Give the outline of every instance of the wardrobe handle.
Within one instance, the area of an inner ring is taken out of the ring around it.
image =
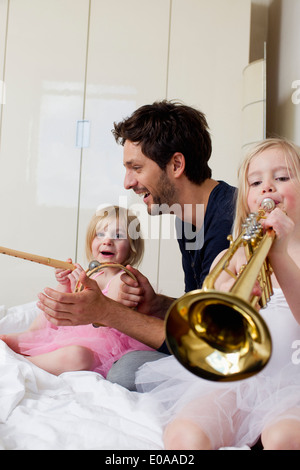
[[[77,121],[76,142],[76,147],[79,148],[85,148],[89,147],[90,137],[90,121],[86,120],[79,120]]]
[[[5,91],[5,82],[1,80],[0,81],[0,105],[2,105],[6,103],[5,96],[6,96]]]

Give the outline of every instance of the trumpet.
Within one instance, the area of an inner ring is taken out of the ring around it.
[[[170,307],[167,313],[165,323],[167,345],[177,360],[187,369],[199,377],[209,380],[222,382],[240,380],[250,377],[263,369],[269,361],[272,350],[272,342],[268,327],[256,308],[258,302],[263,309],[273,293],[271,279],[272,270],[268,258],[269,251],[275,238],[275,233],[273,229],[268,229],[265,234],[259,221],[266,213],[274,209],[275,205],[273,199],[267,198],[262,201],[261,208],[257,213],[251,213],[247,218],[242,227],[242,231],[235,241],[230,236],[230,245],[228,249],[205,279],[202,288],[187,293],[175,301]],[[237,276],[228,269],[229,263],[234,254],[243,245],[245,249],[247,262]],[[236,280],[229,292],[223,292],[215,289],[215,282],[224,270]],[[262,293],[259,299],[251,294],[257,279]]]

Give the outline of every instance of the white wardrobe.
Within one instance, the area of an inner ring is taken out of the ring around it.
[[[146,246],[145,258],[140,268],[158,291],[178,297],[184,289],[180,255],[174,233],[172,216],[149,217],[140,199],[123,188],[122,148],[117,146],[111,133],[113,123],[129,115],[139,106],[166,98],[180,100],[202,110],[207,116],[213,140],[213,154],[211,162],[214,177],[234,184],[242,143],[242,101],[243,69],[248,65],[251,0],[224,0],[0,0],[0,84],[4,92],[0,102],[0,246],[63,260],[69,257],[85,266],[84,243],[87,224],[99,205],[106,203],[125,204],[137,210],[142,220]],[[0,254],[0,305],[11,306],[32,301],[45,286],[55,286],[54,269]]]

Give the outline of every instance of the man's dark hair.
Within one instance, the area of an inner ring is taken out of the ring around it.
[[[211,170],[208,165],[208,161],[211,155],[212,148],[208,125],[204,114],[196,109],[180,103],[165,100],[160,102],[156,102],[151,105],[145,105],[139,108],[129,117],[118,123],[114,123],[113,134],[117,143],[124,145],[126,140],[140,144],[143,154],[157,163],[161,169],[165,170],[167,165],[174,153],[179,152],[184,155],[186,164],[185,169],[185,174],[190,181],[196,184],[200,184],[206,179],[211,177]]]

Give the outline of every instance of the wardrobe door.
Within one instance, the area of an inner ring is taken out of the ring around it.
[[[79,175],[80,169],[80,149],[76,147],[76,121],[82,119],[89,5],[88,0],[9,0],[9,11],[5,69],[6,103],[3,108],[1,135],[0,171],[0,245],[18,250],[64,260],[75,255]],[[0,303],[9,306],[35,300],[37,293],[47,285],[56,286],[53,268],[46,267],[0,254]],[[1,9],[6,4],[1,0]]]
[[[179,98],[187,104],[198,108],[206,115],[212,138],[213,152],[210,162],[214,179],[222,179],[235,186],[238,164],[241,157],[242,135],[242,110],[243,70],[248,63],[250,26],[251,0],[172,0],[168,86],[167,99]],[[182,291],[182,277],[168,277],[169,272],[180,272],[181,266],[180,256],[175,256],[177,245],[176,241],[162,238],[161,245],[161,252],[159,268],[161,289],[168,289],[174,296],[178,297]]]
[[[78,251],[80,260],[84,262],[84,243],[87,224],[98,206],[105,204],[118,204],[130,207],[137,212],[142,220],[142,230],[145,237],[145,256],[140,268],[156,288],[158,266],[160,217],[151,217],[147,215],[145,204],[131,191],[126,191],[123,186],[125,171],[123,165],[123,148],[117,145],[111,132],[114,121],[118,121],[128,116],[138,107],[165,98],[167,81],[169,24],[170,0],[109,0],[92,0],[91,7],[86,97],[85,110],[85,119],[89,121],[90,139],[89,147],[83,149],[79,238]]]
[[[197,107],[206,114],[212,137],[213,149],[211,164],[215,178],[224,179],[230,183],[236,184],[236,173],[238,164],[241,157],[242,135],[243,79],[243,70],[248,65],[249,57],[251,6],[251,0],[172,0],[172,19],[170,48],[168,99],[179,95],[186,103]]]
[[[4,73],[5,73],[4,63],[5,59],[6,40],[7,22],[8,0],[0,0],[0,133],[1,131],[1,123],[2,107],[4,103],[5,99]],[[1,139],[0,142],[1,144]]]

